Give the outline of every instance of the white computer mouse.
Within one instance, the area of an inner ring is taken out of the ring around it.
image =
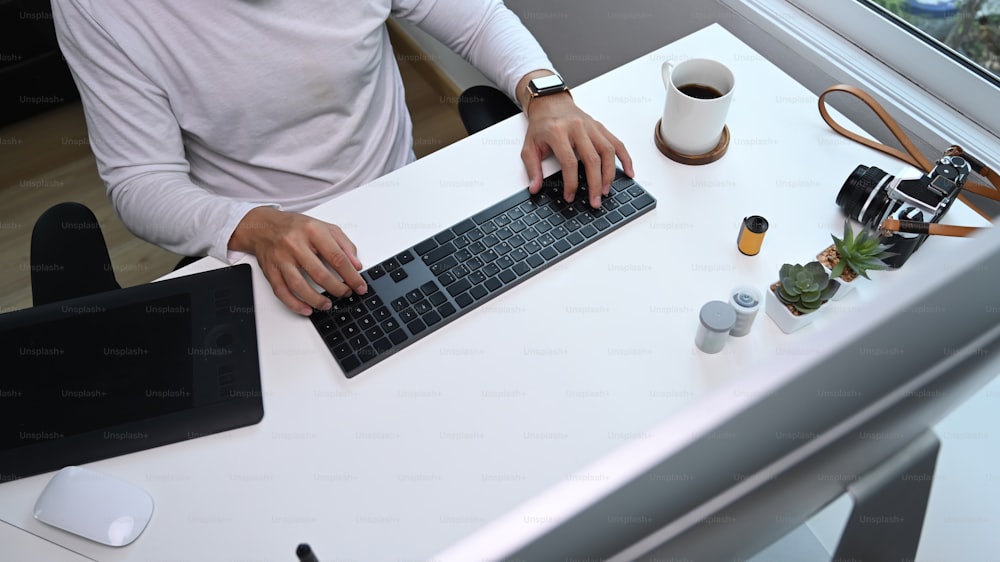
[[[62,469],[53,476],[37,500],[34,507],[34,517],[44,523],[108,546],[125,546],[134,541],[145,528],[152,515],[154,501],[146,491],[126,481],[89,469],[71,466]]]

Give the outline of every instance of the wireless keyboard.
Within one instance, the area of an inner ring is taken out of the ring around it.
[[[579,171],[580,189],[573,204],[563,201],[563,177],[561,171],[546,178],[539,193],[533,197],[524,189],[361,273],[368,286],[367,294],[337,298],[325,293],[334,305],[329,311],[314,310],[310,319],[346,376],[351,378],[432,332],[654,208],[657,201],[639,185],[619,170],[600,209],[592,209],[588,203],[586,180],[581,166]]]

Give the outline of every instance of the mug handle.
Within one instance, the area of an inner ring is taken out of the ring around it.
[[[671,60],[667,60],[662,64],[661,71],[662,78],[665,89],[669,91],[671,87],[671,77],[674,67],[677,63]]]

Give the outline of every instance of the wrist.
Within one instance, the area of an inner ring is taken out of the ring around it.
[[[564,100],[572,97],[562,78],[551,70],[541,69],[527,73],[518,83],[516,94],[523,110],[526,115],[530,114],[531,106],[537,104],[543,100],[551,98],[560,98]]]
[[[282,213],[277,208],[266,206],[261,206],[254,208],[247,212],[237,225],[230,238],[227,248],[231,251],[249,253],[253,254],[258,236],[273,224],[274,213]]]

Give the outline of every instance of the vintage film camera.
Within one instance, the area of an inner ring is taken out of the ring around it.
[[[905,168],[895,177],[878,168],[859,165],[844,183],[836,198],[836,202],[848,217],[856,220],[872,230],[878,230],[885,219],[934,223],[938,222],[954,202],[973,169],[967,159],[957,155],[945,155],[935,162],[934,167],[927,175],[914,168]],[[890,267],[899,268],[925,241],[928,234],[895,233],[881,236],[881,243],[891,245],[891,251],[898,254],[884,260]]]

